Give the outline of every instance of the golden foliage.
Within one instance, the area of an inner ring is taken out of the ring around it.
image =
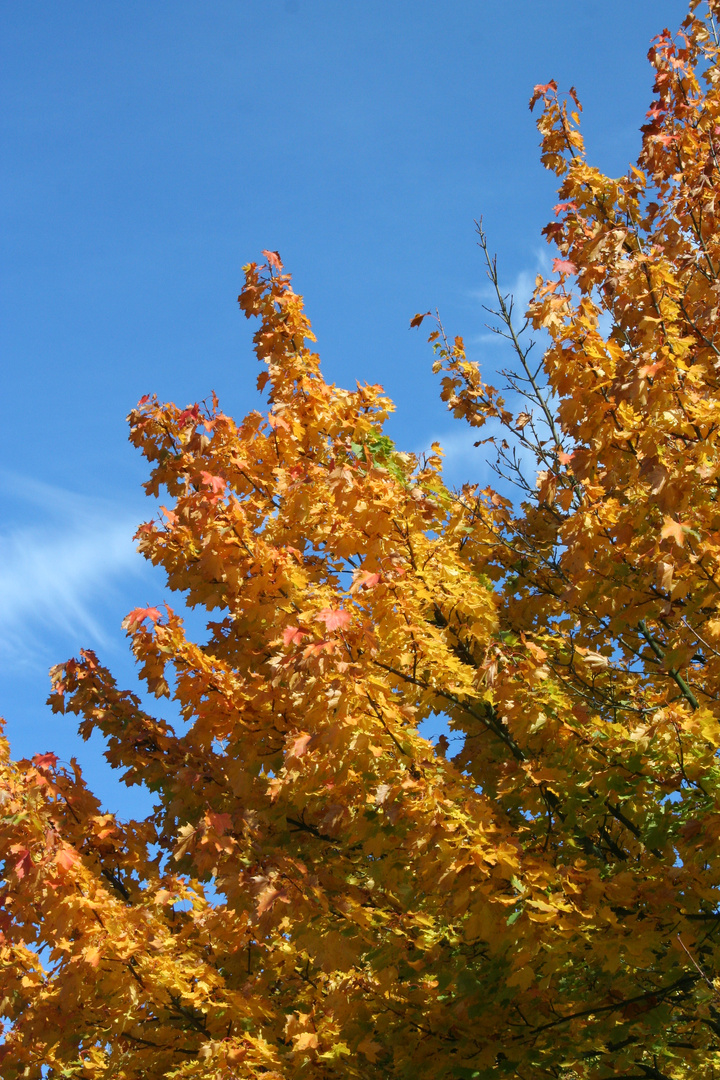
[[[81,734],[103,733],[110,764],[157,796],[149,820],[121,823],[86,789],[76,762],[63,768],[52,753],[13,763],[3,743],[0,915],[0,989],[7,1028],[0,1050],[3,1077],[174,1078],[415,1077],[708,1080],[720,1071],[720,859],[720,579],[719,227],[720,80],[713,13],[700,20],[695,2],[678,38],[661,35],[650,50],[657,80],[638,165],[613,181],[585,161],[575,91],[568,106],[553,83],[539,88],[543,161],[561,177],[560,202],[547,234],[560,250],[552,279],[538,281],[528,318],[550,338],[536,371],[500,292],[498,316],[516,354],[513,410],[440,326],[431,335],[447,406],[475,427],[495,424],[500,458],[525,490],[520,510],[492,491],[445,486],[439,447],[424,461],[398,451],[381,429],[392,405],[377,385],[344,391],[324,382],[303,305],[275,251],[246,268],[240,309],[260,322],[254,341],[271,410],[236,423],[213,403],[182,409],[145,398],[131,415],[131,439],[152,465],[148,494],[167,493],[163,517],[139,528],[139,548],[189,604],[213,612],[204,644],[192,643],[173,609],[136,608],[124,623],[148,691],[176,702],[184,729],[148,714],[89,651],[53,670],[52,708],[79,716]],[[428,743],[417,727],[436,713],[447,717],[457,745]],[[538,472],[537,485],[523,480],[522,454]]]

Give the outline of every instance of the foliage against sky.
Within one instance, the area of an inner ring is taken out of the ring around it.
[[[563,87],[578,82],[586,109],[584,131],[593,159],[614,174],[636,156],[653,77],[644,55],[656,27],[680,23],[684,0],[605,0],[602,21],[593,6],[553,0],[553,19],[533,0],[508,5],[456,0],[439,11],[436,0],[364,0],[360,5],[327,0],[213,0],[155,0],[151,5],[82,0],[39,7],[0,1],[0,91],[2,287],[0,294],[1,400],[33,404],[33,438],[29,439],[24,407],[6,409],[0,485],[0,695],[14,753],[23,757],[50,746],[66,760],[79,750],[73,729],[49,719],[44,709],[49,665],[87,645],[100,651],[124,686],[137,687],[118,624],[130,607],[165,595],[162,582],[135,553],[131,535],[142,516],[143,461],[126,443],[125,416],[144,392],[185,403],[217,390],[225,411],[236,417],[261,404],[253,389],[252,326],[237,317],[235,303],[243,264],[264,248],[279,248],[312,315],[326,379],[345,385],[381,382],[398,406],[386,429],[400,447],[419,452],[442,440],[446,480],[488,480],[483,453],[473,450],[473,433],[444,414],[420,335],[407,330],[411,313],[436,305],[488,374],[499,356],[485,330],[484,268],[475,246],[471,221],[481,212],[500,258],[503,282],[526,302],[537,270],[551,267],[541,235],[555,180],[538,163],[535,126],[526,106],[531,87],[554,75]],[[82,749],[86,777],[112,807],[131,812],[94,739]]]
[[[558,250],[552,277],[538,281],[528,318],[551,337],[541,365],[526,351],[500,289],[497,326],[516,351],[510,386],[527,404],[512,410],[442,325],[430,325],[442,398],[483,437],[488,419],[500,424],[499,462],[525,493],[519,510],[490,489],[445,485],[440,446],[422,459],[397,449],[382,429],[392,405],[379,385],[344,391],[323,379],[308,318],[276,251],[246,267],[240,309],[259,323],[254,341],[269,408],[235,423],[213,399],[184,408],[145,397],[131,415],[131,439],[152,466],[147,491],[164,499],[163,516],[139,528],[139,548],[189,604],[210,611],[207,641],[194,643],[171,607],[137,607],[124,622],[147,688],[160,702],[156,718],[88,651],[54,670],[51,706],[106,736],[110,763],[154,795],[157,810],[144,821],[119,822],[85,788],[77,762],[65,768],[51,752],[3,764],[2,992],[8,1028],[0,1054],[4,1076],[173,1077],[372,1077],[711,1080],[720,1068],[718,909],[720,617],[718,310],[720,95],[714,0],[706,17],[695,1],[680,34],[660,34],[650,52],[657,79],[637,164],[618,180],[603,175],[585,159],[576,93],[559,96],[554,82],[536,88],[544,164],[560,178],[559,202],[546,233]],[[444,712],[459,745],[422,739],[417,725]],[[165,697],[181,710],[177,732],[161,714]],[[521,471],[529,453],[539,469],[536,484]]]

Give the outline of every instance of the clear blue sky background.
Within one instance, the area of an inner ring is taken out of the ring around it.
[[[398,405],[389,430],[401,447],[417,451],[437,437],[447,445],[450,479],[489,479],[480,451],[440,404],[424,334],[407,330],[413,313],[438,305],[449,331],[465,335],[472,354],[491,370],[501,359],[484,328],[484,275],[472,223],[481,214],[507,286],[527,298],[530,282],[552,257],[539,232],[552,214],[554,179],[539,166],[536,128],[526,106],[534,84],[553,78],[581,94],[589,158],[609,174],[621,174],[636,156],[652,80],[646,56],[650,38],[667,25],[676,30],[687,9],[682,0],[514,0],[261,0],[4,0],[0,5],[2,88],[2,355],[3,451],[0,467],[0,702],[16,756],[52,749],[67,757],[76,752],[111,807],[137,813],[144,804],[117,787],[103,765],[100,744],[78,744],[71,719],[53,718],[45,706],[48,667],[87,645],[96,649],[126,687],[136,685],[120,622],[127,610],[164,599],[163,581],[134,554],[131,533],[151,510],[142,504],[143,460],[127,445],[125,415],[145,392],[186,404],[217,390],[224,409],[238,416],[258,405],[250,327],[236,310],[242,267],[264,248],[277,248],[306,298],[328,377],[342,384],[382,381]]]

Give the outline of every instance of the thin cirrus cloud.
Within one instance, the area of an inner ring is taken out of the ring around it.
[[[502,272],[499,268],[501,294],[513,302],[513,320],[518,330],[523,327],[526,311],[534,293],[538,274],[547,277],[552,275],[550,259],[544,250],[535,250],[535,269],[521,269],[510,283],[505,283],[502,279]],[[495,346],[502,346],[503,342],[490,327],[498,323],[489,312],[485,312],[487,325],[484,331],[470,338],[468,345],[487,345],[491,343]],[[490,281],[469,292],[470,297],[481,304],[484,308],[497,309],[498,305],[496,293]]]
[[[14,525],[0,531],[0,665],[39,661],[50,638],[83,636],[87,644],[100,646],[107,643],[103,622],[113,604],[121,600],[123,583],[144,573],[144,562],[136,551],[133,537],[139,518],[128,508],[119,508],[108,500],[82,495],[37,481],[2,473],[0,487],[6,506],[12,506]]]
[[[491,443],[481,443],[490,436],[502,434],[499,422],[491,420],[483,428],[472,427],[463,421],[457,421],[452,429],[442,431],[415,452],[420,455],[427,452],[429,443],[436,440],[443,449],[443,473],[447,482],[454,486],[470,483],[490,486],[512,500],[517,500],[521,494],[520,489],[497,473],[493,467],[497,455]],[[507,408],[515,412],[528,411],[534,416],[536,409],[506,385],[502,371],[518,369],[519,365],[511,344],[489,328],[493,325],[502,325],[488,312],[484,312],[488,325],[484,332],[468,337],[469,358],[478,362],[485,380],[501,389]],[[537,274],[547,276],[550,272],[550,260],[545,251],[536,250],[534,269],[522,269],[506,287],[500,280],[502,295],[513,301],[513,322],[517,331],[524,327],[526,311],[535,289]],[[527,481],[532,485],[538,468],[534,454],[527,447],[517,444],[517,460]],[[489,281],[468,294],[472,300],[492,310],[498,307],[495,290]],[[532,333],[528,326],[521,342],[526,348],[535,339],[531,355],[535,368],[542,358],[542,350],[547,341],[543,331]]]

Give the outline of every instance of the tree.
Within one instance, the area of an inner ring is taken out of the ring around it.
[[[213,403],[181,409],[145,397],[130,417],[132,440],[152,465],[147,494],[168,493],[162,519],[140,526],[139,548],[189,604],[213,612],[204,644],[189,641],[179,614],[153,607],[133,610],[124,623],[148,691],[176,702],[179,728],[146,712],[89,651],[53,670],[52,709],[79,716],[82,736],[103,732],[111,765],[156,794],[156,812],[145,821],[118,822],[86,788],[76,761],[64,767],[51,752],[2,764],[1,1007],[8,1024],[0,1055],[4,1077],[232,1078],[327,1077],[710,1079],[720,1071],[720,768],[720,394],[719,285],[720,105],[716,0],[702,19],[693,0],[680,34],[661,33],[649,53],[657,78],[637,167],[613,181],[587,163],[579,130],[579,103],[559,98],[554,82],[537,89],[544,164],[560,177],[560,201],[546,233],[559,249],[552,280],[539,280],[528,318],[550,338],[537,363],[519,332],[480,233],[498,298],[497,325],[515,350],[508,405],[439,324],[431,334],[445,402],[473,427],[494,423],[499,468],[520,485],[522,504],[470,485],[453,492],[443,483],[440,447],[423,460],[398,451],[381,429],[392,405],[377,385],[344,391],[324,382],[303,305],[275,251],[246,268],[240,309],[260,322],[254,341],[271,410],[236,424]],[[434,746],[417,732],[423,719],[443,713],[460,747],[450,761],[446,738]]]

